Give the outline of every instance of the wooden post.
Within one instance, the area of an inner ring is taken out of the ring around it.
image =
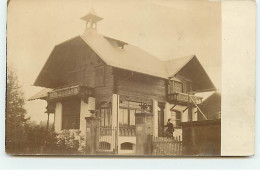
[[[98,117],[92,116],[93,117],[88,117],[84,118],[86,119],[86,154],[92,155],[96,154],[97,147],[98,143],[97,141],[98,137],[98,133],[99,121],[100,121]]]
[[[153,126],[153,114],[145,112],[140,112],[142,113],[137,113],[135,114],[136,120],[136,154],[139,155],[152,155],[152,144]]]
[[[47,116],[48,114],[47,123],[47,131],[49,128],[49,115],[50,113],[48,111]]]

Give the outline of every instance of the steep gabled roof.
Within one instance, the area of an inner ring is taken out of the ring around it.
[[[178,73],[182,68],[183,67],[193,58],[196,56],[194,55],[189,55],[191,56],[180,57],[182,58],[177,58],[165,61],[164,60],[165,66],[166,68],[168,73],[168,77],[172,77]]]
[[[159,77],[164,78],[168,78],[167,71],[165,67],[164,62],[135,46],[125,43],[122,48],[120,48],[114,44],[115,39],[109,38],[97,33],[95,30],[90,30],[80,36],[95,52],[106,64],[111,66],[129,70],[150,75]],[[122,41],[118,41],[118,42],[122,44]]]
[[[210,101],[214,101],[219,100],[221,101],[221,93],[218,91],[216,91],[213,93],[205,99],[203,101],[200,105],[207,105]]]
[[[62,73],[64,69],[62,66],[67,63],[73,63],[74,58],[81,58],[84,54],[90,48],[103,60],[105,64],[115,67],[140,73],[162,78],[167,79],[170,77],[172,77],[181,71],[184,67],[188,67],[194,65],[199,72],[197,74],[196,80],[202,77],[206,85],[200,87],[203,88],[215,88],[213,84],[205,71],[199,62],[195,55],[170,60],[166,61],[163,61],[152,55],[144,51],[137,47],[122,41],[120,41],[110,37],[104,36],[98,33],[93,29],[89,29],[82,35],[74,38],[70,40],[64,42],[56,46],[51,54],[48,59],[40,73],[33,85],[45,87],[52,88],[53,84],[57,83],[58,75],[54,75],[52,74]]]
[[[216,90],[216,89],[213,83],[205,70],[195,55],[190,55],[192,56],[188,56],[167,61],[166,62],[168,70],[169,77],[176,77],[176,75],[183,75],[187,77],[188,79],[192,80],[194,84],[196,87],[196,92],[208,91],[212,91]]]

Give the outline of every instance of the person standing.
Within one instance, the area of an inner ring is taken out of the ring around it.
[[[172,122],[171,124],[171,119],[168,119],[168,121],[166,125],[164,126],[168,128],[166,129],[165,133],[165,137],[170,138],[174,137],[173,136],[174,128]]]

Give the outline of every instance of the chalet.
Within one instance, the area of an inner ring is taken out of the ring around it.
[[[197,121],[197,105],[201,102],[202,98],[195,96],[195,93],[202,91],[210,91],[215,90],[215,87],[204,69],[195,55],[164,61],[159,59],[135,46],[119,40],[97,33],[97,24],[102,18],[97,15],[94,11],[90,11],[87,15],[81,18],[86,22],[86,29],[84,33],[55,46],[33,85],[48,88],[30,99],[44,99],[48,102],[47,113],[54,113],[55,118],[54,125],[55,132],[59,132],[66,129],[78,129],[85,133],[86,127],[86,123],[85,118],[91,116],[90,110],[95,110],[100,118],[100,125],[102,129],[118,128],[118,134],[116,139],[110,139],[106,141],[109,145],[109,150],[118,147],[118,153],[134,153],[136,141],[135,132],[135,113],[141,110],[141,105],[144,104],[148,106],[147,111],[153,114],[153,136],[163,136],[164,130],[164,126],[170,117],[176,129],[175,135],[181,135],[181,127],[177,126],[180,122],[193,121]],[[117,140],[116,145],[109,140]]]

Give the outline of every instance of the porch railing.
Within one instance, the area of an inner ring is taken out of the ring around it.
[[[109,152],[113,153],[114,152],[115,152],[118,141],[118,139],[117,135],[121,136],[131,136],[135,137],[136,135],[136,133],[135,126],[128,127],[122,126],[119,127],[119,134],[117,134],[118,129],[116,128],[118,127],[110,127],[101,126],[97,127],[97,152],[105,154]]]
[[[153,135],[152,147],[153,151],[153,155],[166,156],[164,155],[178,156],[182,155],[182,143],[180,135],[179,137],[165,138],[167,137],[154,137]]]
[[[121,126],[119,128],[119,136],[136,136],[136,131],[135,126],[131,127],[133,126],[129,127],[125,127]]]

